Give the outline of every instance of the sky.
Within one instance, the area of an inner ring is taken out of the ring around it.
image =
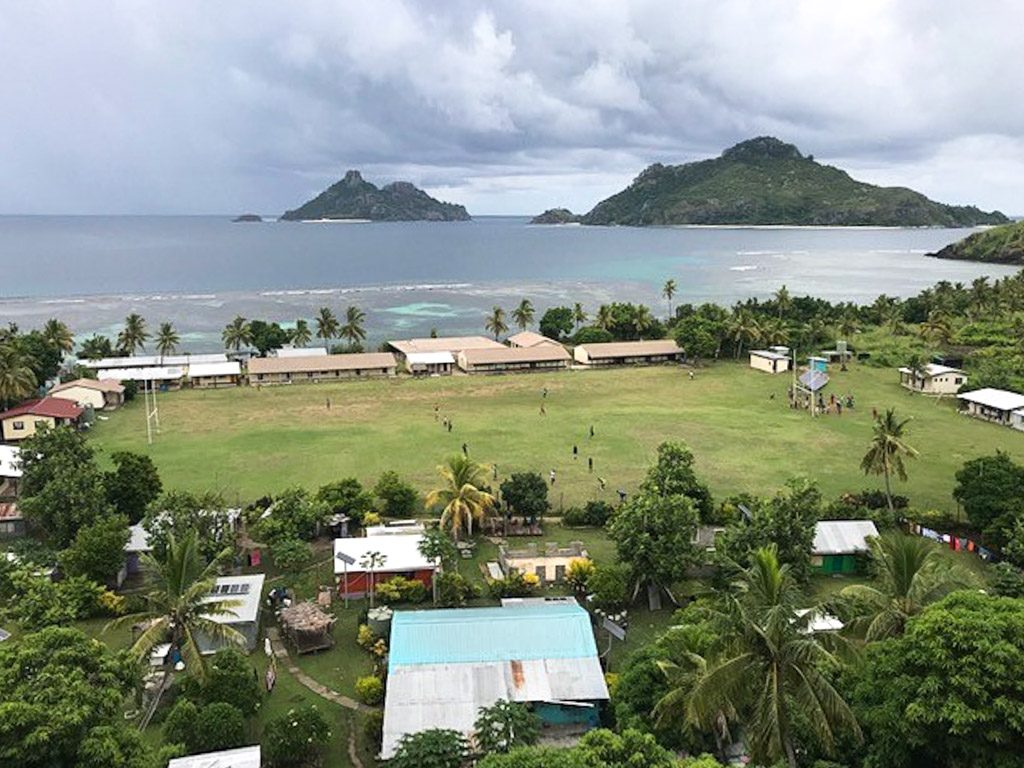
[[[0,213],[279,214],[307,200],[353,167],[375,184],[406,179],[477,214],[533,214],[558,205],[582,212],[620,189],[652,162],[679,163],[716,156],[737,141],[771,134],[868,182],[912,187],[939,201],[1024,213],[1024,48],[1024,1],[878,0],[776,2],[729,0],[477,0],[270,1],[254,0],[0,0]]]

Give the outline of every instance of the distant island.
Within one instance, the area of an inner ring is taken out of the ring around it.
[[[629,187],[598,204],[580,220],[587,225],[736,225],[956,227],[1006,223],[1009,219],[1000,212],[987,213],[973,206],[952,206],[933,201],[915,191],[900,187],[880,187],[855,180],[838,168],[817,163],[811,155],[805,156],[794,146],[773,137],[759,137],[734,145],[717,158],[673,166],[654,164],[643,171]]]
[[[1024,220],[975,233],[936,252],[927,255],[939,258],[1011,265],[1024,265]]]
[[[553,208],[547,210],[531,219],[531,224],[553,225],[566,224],[577,224],[581,222],[582,217],[565,208]]]
[[[287,221],[332,220],[405,221],[466,221],[471,218],[463,206],[437,200],[408,182],[395,182],[380,188],[363,179],[359,171],[349,169],[344,178],[298,208],[286,212],[281,218]]]
[[[232,223],[261,223],[263,220],[261,216],[256,214],[243,214],[232,219]]]

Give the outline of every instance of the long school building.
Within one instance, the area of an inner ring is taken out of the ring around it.
[[[316,383],[339,380],[389,377],[397,374],[397,361],[392,353],[355,353],[353,354],[323,355],[300,357],[252,358],[248,363],[248,381],[250,385],[263,385],[305,383]]]
[[[590,366],[631,365],[645,365],[673,363],[683,361],[684,351],[673,339],[663,340],[619,342],[584,344],[574,347],[574,359],[578,364]]]
[[[571,357],[561,345],[553,344],[542,344],[532,347],[502,347],[490,349],[470,349],[461,351],[458,357],[459,367],[467,373],[493,373],[567,370],[571,363]]]

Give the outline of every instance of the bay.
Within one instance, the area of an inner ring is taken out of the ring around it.
[[[1014,267],[935,260],[923,255],[969,234],[970,230],[936,229],[670,227],[658,228],[531,226],[524,217],[480,217],[466,223],[232,223],[227,216],[0,216],[0,321],[35,328],[51,316],[65,320],[80,338],[95,332],[115,334],[126,314],[139,311],[153,327],[161,321],[173,321],[190,351],[218,349],[220,330],[235,314],[289,323],[327,304],[340,314],[351,303],[366,310],[371,345],[388,338],[440,333],[483,333],[483,314],[494,304],[510,309],[526,296],[542,311],[549,306],[580,301],[592,312],[600,303],[618,300],[646,302],[661,316],[666,310],[660,291],[665,279],[674,278],[680,287],[675,303],[713,301],[726,304],[751,296],[767,296],[784,283],[794,295],[810,294],[831,300],[870,302],[880,293],[907,297],[940,280],[968,282],[979,275],[998,277],[1016,272]]]

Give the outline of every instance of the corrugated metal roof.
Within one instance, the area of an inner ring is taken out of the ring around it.
[[[961,394],[957,398],[998,410],[1013,411],[1024,407],[1024,395],[1010,391],[992,388],[984,388]]]
[[[879,535],[875,524],[868,520],[835,520],[816,522],[813,549],[815,555],[850,554],[869,551],[867,537],[875,537]]]
[[[261,768],[261,748],[259,744],[235,749],[206,753],[171,759],[167,768]]]
[[[499,607],[396,612],[392,622],[389,666],[391,670],[407,665],[570,658],[596,656],[596,647],[588,613],[577,605],[559,603],[547,605],[524,606],[511,609]]]
[[[139,355],[123,357],[112,357],[95,360],[80,360],[79,363],[84,367],[94,369],[120,369],[138,367],[155,367],[166,366],[179,367],[197,363],[204,363],[227,362],[227,356],[223,353],[201,353],[203,354],[159,355]]]
[[[683,351],[674,340],[670,339],[660,340],[590,343],[579,345],[587,354],[591,358],[597,359],[621,357],[639,357],[651,355],[669,355],[682,354]]]
[[[364,370],[382,368],[396,368],[396,361],[392,353],[349,353],[323,356],[260,358],[253,358],[248,361],[247,371],[250,375],[284,373],[312,373],[347,370]]]
[[[227,361],[229,362],[207,363],[197,363],[191,364],[188,368],[188,377],[192,379],[201,377],[241,375],[241,364],[237,361]]]

